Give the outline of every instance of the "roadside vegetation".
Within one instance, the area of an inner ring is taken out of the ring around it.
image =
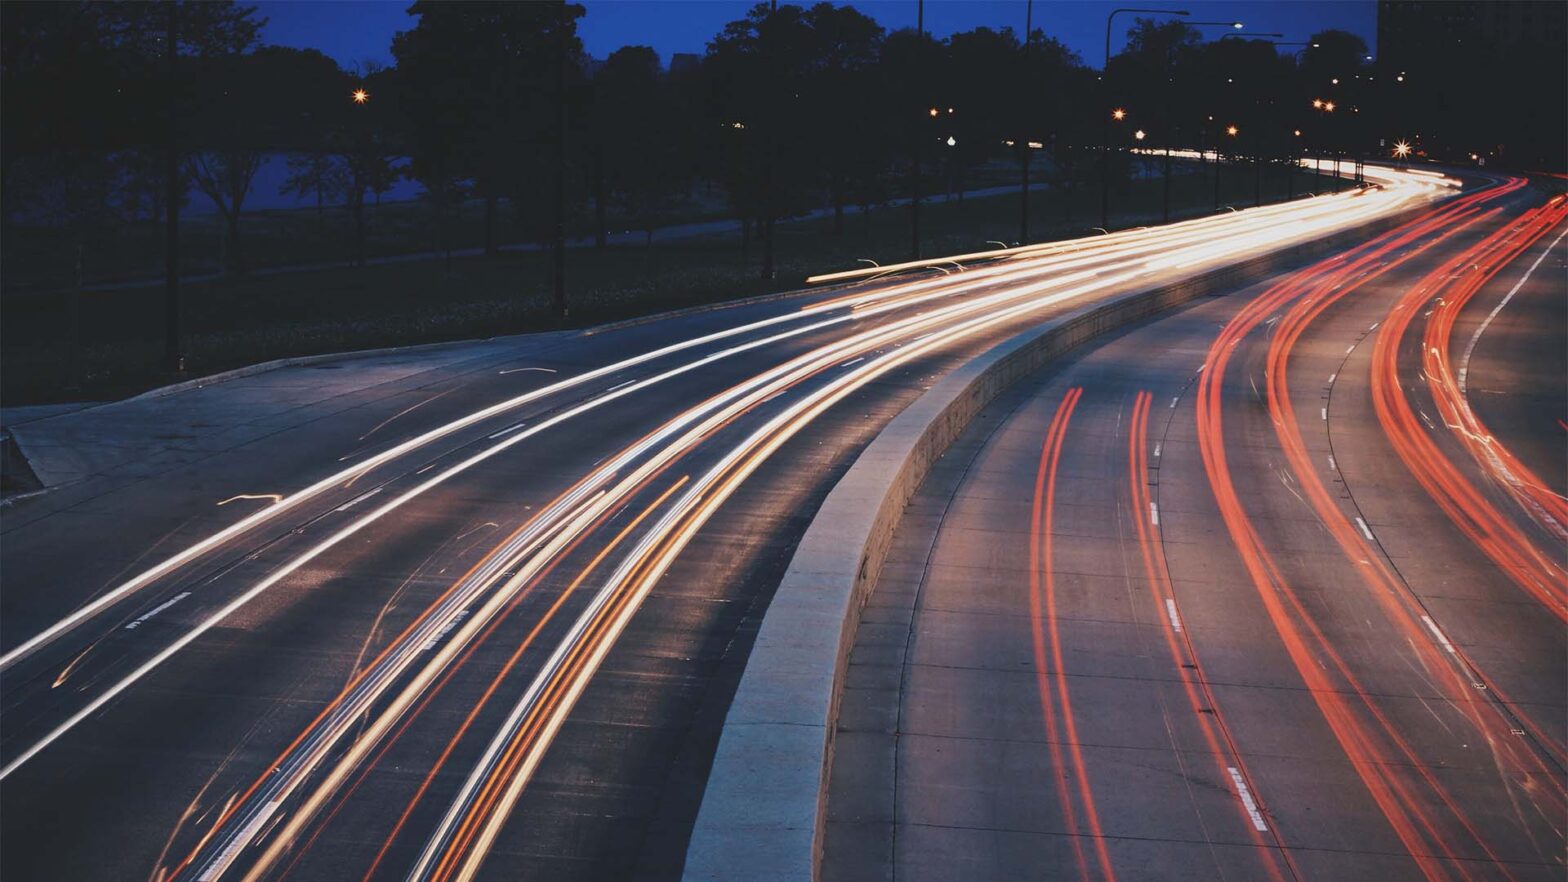
[[[1313,52],[1292,58],[1265,41],[1210,41],[1183,23],[1136,19],[1103,76],[1047,33],[985,26],[940,39],[911,30],[888,31],[852,6],[760,4],[713,36],[704,55],[662,59],[648,46],[626,46],[599,60],[585,57],[577,32],[577,4],[416,2],[390,49],[394,65],[347,70],[316,50],[261,45],[258,11],[235,2],[88,2],[8,7],[0,58],[0,193],[0,396],[5,404],[102,399],[269,358],[576,326],[799,286],[806,275],[863,261],[896,262],[911,256],[912,212],[899,201],[923,194],[918,246],[927,256],[1161,221],[1165,213],[1159,161],[1135,159],[1131,147],[1221,148],[1225,204],[1279,199],[1315,186],[1303,174],[1287,187],[1289,163],[1305,154],[1350,157],[1371,149],[1359,105],[1379,102],[1360,38],[1334,30],[1315,35]],[[1214,211],[1212,167],[1176,163],[1169,192],[1172,218]],[[295,209],[256,209],[257,170],[284,160]],[[166,334],[165,260],[172,252],[179,279],[179,334]],[[1312,84],[1333,79],[1344,113],[1311,112]],[[1025,174],[1036,184],[1024,230],[1017,187]],[[420,195],[411,201],[383,200],[401,181]],[[676,236],[672,226],[705,223],[720,231]],[[1111,183],[1110,215],[1100,218],[1101,174]],[[551,255],[555,242],[569,242],[562,274]],[[1010,194],[955,197],[1006,185]]]

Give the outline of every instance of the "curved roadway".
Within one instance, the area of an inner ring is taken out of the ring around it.
[[[958,441],[911,504],[866,610],[850,662],[828,794],[824,879],[1562,879],[1568,780],[1568,575],[1565,571],[1564,442],[1564,202],[1515,181],[1483,189],[1367,244],[1302,270],[1126,329],[1002,396]]]

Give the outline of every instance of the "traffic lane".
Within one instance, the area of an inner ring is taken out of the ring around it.
[[[775,347],[770,347],[770,349],[781,349],[785,352],[765,352],[762,350],[755,350],[751,352],[743,352],[736,356],[740,361],[739,367],[743,372],[746,368],[746,358],[765,360],[774,357],[781,357],[784,355],[794,354],[790,351],[792,346],[801,349],[809,349],[813,342],[810,338],[810,335],[803,335],[800,339],[792,340],[785,340]],[[174,595],[172,601],[164,601],[157,595],[152,596],[143,601],[142,605],[149,608],[153,611],[158,611],[163,608],[162,604],[168,602],[173,602],[186,596],[185,591]],[[884,322],[855,320],[848,323],[845,327],[854,328],[864,324],[866,327],[875,329]],[[369,490],[364,491],[364,495],[370,495],[375,493],[381,489],[382,485],[371,484],[368,480],[366,484],[361,486],[370,486]],[[519,423],[487,437],[493,439],[514,429],[521,428],[523,424]],[[525,437],[532,432],[538,430],[531,430],[527,433],[520,433],[511,441],[501,442],[504,444],[510,444],[516,441],[529,440]],[[434,467],[436,463],[433,460],[429,465],[418,470],[416,474],[420,474]],[[652,391],[655,396],[662,394],[666,391],[663,387],[657,387]],[[338,509],[340,511],[345,508],[351,507],[357,502],[356,498]],[[628,395],[637,391],[636,387],[626,389],[625,393],[618,393],[618,395]],[[63,657],[60,659],[45,659],[43,663],[47,664],[51,661],[58,663],[63,663]],[[630,380],[609,388],[614,389],[626,386],[626,382],[631,382]],[[70,647],[66,646],[62,646],[59,651],[71,651]],[[725,375],[716,372],[710,376],[717,377],[721,377]],[[102,658],[105,653],[95,653],[96,657]],[[195,604],[186,604],[185,609],[189,609]],[[874,353],[870,349],[864,350],[869,355]],[[265,564],[258,562],[257,567],[265,567]],[[861,359],[855,359],[845,364],[851,364]],[[876,353],[886,351],[883,349],[876,349]],[[296,528],[296,532],[304,533],[305,531]],[[393,493],[389,493],[388,496],[393,496],[396,492],[394,489]],[[609,401],[608,397],[599,400],[604,401]],[[377,503],[369,503],[372,505],[380,505],[378,501]],[[612,376],[604,379],[616,379]],[[648,393],[639,393],[640,397]],[[357,517],[354,515],[349,515],[348,518]],[[853,354],[853,352],[847,352],[847,354]],[[591,404],[597,404],[597,402],[591,402]],[[313,525],[313,527],[319,527],[319,525]],[[307,541],[302,538],[301,542]],[[167,590],[172,592],[173,588]],[[688,394],[688,398],[692,397]],[[350,484],[355,483],[351,481]]]
[[[146,782],[134,782],[122,795],[114,792],[119,779],[109,773],[126,760],[117,750],[122,730],[132,730],[131,741],[156,739],[168,719],[211,719],[232,713],[235,725],[264,715],[252,704],[239,706],[224,698],[235,685],[260,675],[263,681],[246,691],[260,692],[260,702],[278,705],[289,713],[284,721],[267,727],[224,767],[226,778],[236,782],[252,779],[340,686],[352,668],[351,658],[360,658],[369,624],[381,611],[398,578],[418,569],[422,559],[413,555],[438,547],[454,533],[482,525],[489,509],[483,507],[454,525],[441,511],[447,506],[431,504],[434,514],[412,511],[395,519],[397,523],[428,520],[432,528],[428,536],[411,535],[394,528],[376,543],[377,549],[361,550],[340,567],[324,564],[319,581],[338,590],[341,602],[360,605],[357,617],[318,610],[324,592],[282,591],[266,613],[246,625],[256,631],[220,628],[191,648],[209,647],[187,656],[189,663],[173,664],[148,681],[151,689],[163,677],[172,678],[174,685],[153,690],[152,706],[138,710],[141,689],[130,692],[80,735],[74,733],[27,765],[6,794],[35,805],[61,794],[46,790],[57,763],[101,770],[97,786],[64,794],[66,803],[80,802],[91,795],[91,805],[107,813],[122,812],[141,797]],[[908,399],[919,393],[919,380],[962,361],[963,355],[950,355],[944,364],[921,363],[912,366],[869,391],[866,405],[853,423],[858,433],[871,433],[889,414],[870,408],[870,404],[896,390]],[[561,478],[582,471],[597,453],[579,436],[563,433],[556,437],[560,446],[546,449],[538,460],[555,464]],[[528,463],[514,463],[516,480],[493,474],[475,477],[475,486],[468,489],[494,504],[493,487],[527,487],[539,477],[527,471]],[[235,729],[212,725],[215,742],[200,749],[183,741],[164,753],[172,761],[182,755],[224,756],[234,743],[228,736]],[[386,571],[379,589],[360,590],[365,561],[376,561],[387,552],[408,548],[408,559],[395,557],[377,565]],[[409,598],[389,610],[378,633],[396,634],[401,623],[423,605]],[[142,854],[150,866],[153,839],[142,835],[139,828],[120,844],[126,854]],[[182,786],[164,776],[161,786],[173,792],[195,795],[204,778],[190,777]],[[343,623],[342,633],[323,634],[300,627],[301,618],[318,626]],[[326,662],[317,646],[345,646],[332,665]],[[85,818],[66,842],[85,831],[103,828],[94,817]],[[172,802],[163,813],[165,831],[174,829],[177,813]],[[514,515],[517,504],[539,504],[542,494],[525,503],[520,499],[498,501]],[[297,656],[279,648],[290,646],[288,634],[302,637]],[[790,481],[807,487],[827,487],[800,481],[800,475],[813,472],[796,470]],[[199,711],[167,697],[169,693],[202,705]],[[460,499],[464,494],[459,483],[441,498]],[[181,735],[193,737],[210,728],[204,724],[198,729],[181,728]],[[26,820],[10,825],[6,828],[33,833]],[[19,869],[27,867],[24,853],[11,851]],[[220,639],[236,633],[256,636],[244,641]],[[782,549],[775,558],[780,568],[788,555]],[[823,446],[835,443],[831,434],[817,440]],[[111,827],[99,835],[121,839]],[[426,593],[446,583],[432,579]],[[651,418],[658,415],[657,402],[650,401]],[[90,879],[84,867],[72,873]],[[464,561],[445,565],[454,572]],[[223,666],[210,662],[213,657],[225,659]],[[70,746],[79,737],[85,741],[79,748]],[[624,436],[627,432],[612,432],[605,437]],[[491,517],[506,526],[508,519]],[[139,726],[146,734],[134,735]],[[847,448],[835,447],[847,456]],[[196,680],[187,686],[186,676]]]
[[[572,335],[554,333],[472,344],[473,358],[441,357],[426,371],[395,366],[424,358],[418,352],[287,368],[171,396],[115,406],[123,414],[122,437],[78,433],[73,444],[136,444],[147,431],[164,440],[164,453],[8,508],[4,524],[6,568],[16,575],[6,596],[0,644],[9,648],[54,621],[159,549],[184,547],[229,525],[270,499],[233,499],[244,494],[286,494],[416,434],[518,394],[626,357],[741,324],[792,315],[806,306],[842,295],[832,289],[667,318],[636,325]],[[233,421],[235,427],[216,438],[183,436],[205,424]],[[71,578],[61,585],[56,562],[68,558],[77,561]],[[363,386],[343,382],[343,376],[364,374]],[[886,283],[867,283],[856,290],[875,291]],[[630,373],[647,373],[657,364]]]
[[[913,501],[867,610],[875,609],[888,592],[919,591],[906,656],[898,636],[857,644],[845,697],[832,790],[825,878],[856,878],[876,864],[857,863],[855,852],[894,846],[856,843],[853,825],[836,823],[839,800],[864,801],[839,778],[881,761],[855,752],[866,736],[885,737],[896,770],[896,851],[884,851],[901,876],[1009,878],[1073,866],[1071,826],[1052,781],[1062,773],[1052,752],[1066,742],[1081,753],[1107,849],[1118,874],[1156,871],[1165,879],[1263,873],[1250,824],[1222,762],[1210,753],[1163,638],[1166,612],[1144,577],[1132,519],[1149,515],[1130,507],[1127,424],[1138,391],[1155,391],[1160,399],[1180,394],[1220,322],[1217,299],[1111,338],[1087,353],[1069,357],[1026,386],[1021,399],[993,405],[953,448],[970,456],[948,454]],[[1038,623],[1031,617],[1031,490],[1048,425],[1068,388],[1084,389],[1064,437],[1057,473],[1052,567],[1062,663],[1036,656]],[[1078,736],[1052,735],[1042,715],[1042,681],[1053,702],[1063,675]],[[897,671],[866,679],[859,673],[892,662]],[[1005,838],[1034,844],[1031,850],[994,848]],[[1149,327],[1159,327],[1162,347],[1149,347]]]
[[[223,757],[238,744],[243,748],[222,765],[230,794],[254,778],[345,683],[359,662],[372,657],[479,556],[601,457],[616,448],[621,433],[606,421],[602,436],[545,435],[535,449],[539,456],[500,457],[379,523],[372,542],[341,546],[191,645],[97,716],[39,754],[6,782],[4,800],[11,805],[47,806],[54,799],[88,807],[77,826],[33,832],[33,822],[48,823],[49,813],[6,812],[6,831],[21,841],[49,841],[50,835],[73,841],[78,852],[88,830],[112,839],[125,832],[112,818],[128,815],[148,791],[115,771],[128,760],[120,744],[173,742],[158,752],[169,767],[160,786],[191,798],[215,767],[214,763],[189,763],[201,776],[181,778],[190,757]],[[131,832],[119,847],[129,856],[154,848],[176,828],[177,813],[162,812],[161,835],[149,838]],[[94,786],[63,792],[50,786],[62,767],[98,769]],[[652,403],[640,414],[630,407],[618,412],[635,430],[662,415]],[[271,721],[246,742],[232,736],[257,719]],[[48,858],[43,851],[6,849],[8,859]],[[149,869],[156,852],[140,854]],[[155,806],[136,820],[159,816]],[[70,877],[91,878],[84,869]]]
[[[1321,715],[1269,628],[1266,614],[1233,553],[1216,552],[1215,537],[1225,537],[1195,445],[1191,409],[1167,408],[1175,422],[1163,433],[1158,494],[1166,547],[1185,628],[1192,635],[1223,712],[1234,718],[1237,741],[1250,766],[1258,756],[1261,801],[1296,855],[1334,876],[1366,872],[1413,871],[1409,858],[1396,858],[1400,846],[1322,721]],[[1297,502],[1283,503],[1271,498],[1286,492],[1275,463],[1280,457],[1257,393],[1238,379],[1227,394],[1248,426],[1228,433],[1227,448],[1264,461],[1238,473],[1256,476],[1240,493],[1245,499],[1270,501],[1278,514],[1260,518],[1270,549],[1285,548],[1282,554],[1296,570],[1332,565],[1340,552],[1315,535],[1315,518]],[[1495,798],[1501,791],[1492,775],[1441,739],[1418,743],[1419,750],[1460,768],[1438,772],[1450,787]],[[989,731],[1013,732],[1023,723],[1004,709],[1019,705],[990,699],[971,700],[974,690],[950,689],[936,705],[941,720],[961,720],[970,712],[990,721]],[[1004,524],[1028,523],[1016,498],[1003,505],[997,494],[1024,484],[1028,472],[1013,471],[1011,481],[997,481],[970,504],[960,492],[943,520],[942,531],[956,530],[961,505],[980,513],[995,512]],[[899,868],[936,874],[971,866],[972,854],[930,864],[941,849],[912,845],[909,830],[899,833]],[[1409,696],[1379,696],[1379,702],[1402,729],[1431,730],[1427,697],[1418,690]],[[1369,665],[1393,673],[1398,666],[1377,650],[1376,640],[1356,640],[1356,669]],[[928,577],[949,579],[955,596],[972,591],[974,568],[943,573],[933,560]],[[1093,480],[1075,487],[1072,474],[1064,478],[1065,501],[1086,501],[1095,491]],[[1528,874],[1551,870],[1528,853],[1516,871]],[[1007,542],[996,539],[980,550],[986,561],[1007,552]],[[994,605],[1017,612],[1021,604],[1017,577],[1011,580],[1015,596]],[[1134,349],[1142,356],[1168,337],[1152,334]],[[955,646],[996,645],[989,631],[986,638],[946,641]],[[933,788],[931,803],[940,811],[953,792]],[[1346,634],[1355,632],[1355,623],[1333,614],[1331,624]],[[1091,554],[1088,565],[1104,573],[1111,556]],[[976,707],[958,713],[951,705],[967,701]],[[1506,809],[1490,798],[1481,798],[1478,805]],[[1084,519],[1075,515],[1065,519],[1075,531]],[[1338,587],[1322,583],[1318,593],[1327,596]],[[976,841],[993,842],[982,826]],[[905,769],[901,735],[898,769]],[[1035,420],[1034,438],[1043,432],[1043,424]],[[922,593],[922,617],[931,596]],[[1049,805],[1050,792],[1039,795]]]
[[[290,548],[313,541],[305,534],[322,529],[320,524],[310,524],[310,530],[303,529],[304,519],[323,516],[330,521],[354,517],[334,518],[332,511],[355,506],[360,498],[377,492],[385,487],[392,490],[383,499],[395,495],[398,480],[411,482],[441,461],[440,450],[420,452],[418,460],[411,457],[401,465],[402,475],[384,475],[390,466],[356,478],[345,485],[348,489],[329,492],[324,500],[316,500],[288,513],[281,524],[259,527],[251,534],[231,540],[236,549],[233,555],[258,557],[258,562],[251,569],[266,567],[259,557],[264,549],[269,557],[288,554]],[[774,360],[796,355],[819,343],[853,332],[876,327],[887,320],[856,320],[835,327],[776,343],[766,349],[732,355],[729,366],[741,374],[767,366]],[[199,584],[211,569],[204,560],[186,569],[190,572],[169,577],[161,594],[146,589],[125,605],[132,615],[141,610],[158,609],[167,596],[179,597],[182,584]],[[484,433],[498,423],[505,425],[501,432],[477,436],[479,446],[511,430],[521,428],[523,423],[511,421],[519,417],[535,419],[559,413],[569,402],[555,402],[547,399],[478,425],[475,431]],[[638,393],[638,399],[653,400],[665,396],[678,400],[698,398],[711,393],[696,389],[687,378],[676,377],[673,391],[662,384]],[[602,378],[602,384],[586,386],[578,393],[583,397],[592,398],[631,382],[619,380],[619,374]],[[39,662],[47,667],[59,666],[78,652],[80,647],[67,644],[54,649],[53,657]],[[447,456],[471,452],[462,445],[474,442],[459,438],[441,440],[436,444],[448,450]],[[705,372],[699,380],[719,383],[728,375],[721,372]],[[333,507],[341,496],[348,499],[342,507]],[[291,522],[297,525],[292,528],[299,538],[289,536]],[[427,458],[427,464],[415,470],[410,469]],[[352,450],[341,459],[352,457],[359,450]],[[380,499],[361,508],[380,504]],[[625,404],[617,402],[615,407],[625,408]],[[215,564],[223,565],[221,557]]]
[[[1480,732],[1466,722],[1466,703],[1487,700],[1467,687],[1458,696],[1412,652],[1411,641],[1434,641],[1426,628],[1396,628],[1379,612],[1378,588],[1361,580],[1361,560],[1351,560],[1322,528],[1296,486],[1303,476],[1293,474],[1256,389],[1265,383],[1267,338],[1256,333],[1241,343],[1224,391],[1225,446],[1238,498],[1312,625],[1341,659],[1330,667],[1329,682],[1355,699],[1350,707],[1360,717],[1363,693],[1408,747],[1408,761],[1450,793],[1459,793],[1462,807],[1450,812],[1439,806],[1442,841],[1464,859],[1484,860],[1494,854],[1504,862],[1550,866],[1559,837],[1542,815],[1515,818],[1514,806],[1534,804],[1541,781],[1483,746],[1490,737],[1509,733]],[[1343,422],[1338,405],[1324,396],[1330,375],[1338,372],[1335,389],[1366,382],[1365,367],[1344,364],[1366,346],[1361,342],[1403,289],[1465,240],[1461,238],[1363,287],[1328,310],[1291,351],[1289,395],[1314,468],[1329,469],[1328,457],[1344,458],[1379,442],[1377,419],[1370,409],[1350,416],[1366,433],[1348,443],[1327,444],[1330,429],[1337,435]],[[1191,546],[1170,545],[1173,578],[1215,583],[1243,577],[1229,558],[1180,553]],[[1172,443],[1160,475],[1162,501],[1175,488],[1187,499],[1204,474],[1192,448]],[[1258,716],[1299,720],[1298,726],[1280,728],[1281,733],[1312,733],[1286,751],[1298,754],[1312,744],[1334,745],[1334,737],[1321,726],[1321,713],[1309,702],[1296,702]],[[1302,783],[1321,786],[1331,776],[1299,782],[1260,761],[1260,794],[1276,815],[1282,810],[1273,786],[1282,785],[1293,801]],[[1257,660],[1217,658],[1206,667],[1214,678],[1246,684],[1258,669]],[[1236,711],[1238,740],[1246,753],[1253,730],[1247,717],[1254,704],[1243,700]],[[1397,509],[1431,505],[1408,477]],[[1181,508],[1161,506],[1169,513],[1168,537],[1184,527]],[[1352,777],[1309,795],[1328,801],[1340,785],[1358,783]],[[1463,825],[1482,820],[1480,842],[1468,838]],[[1425,554],[1441,556],[1447,549],[1429,548],[1430,536],[1418,539]],[[1537,676],[1550,677],[1550,656],[1542,656]],[[1206,658],[1204,631],[1194,624],[1194,638]],[[1360,829],[1329,830],[1325,836],[1364,835]],[[1289,677],[1288,668],[1270,678],[1274,683]],[[1370,718],[1360,724],[1370,732],[1379,729]],[[1260,748],[1265,755],[1277,748],[1266,741]],[[1420,776],[1400,772],[1421,787]],[[1349,481],[1356,501],[1364,495]],[[1329,815],[1335,825],[1345,816]]]
[[[307,419],[348,418],[355,429],[364,424],[366,430],[355,437],[355,441],[289,437],[278,439],[286,448],[281,464],[272,451],[270,439],[266,458],[260,461],[269,477],[214,490],[213,502],[228,500],[236,504],[220,514],[234,519],[245,510],[269,503],[268,492],[287,493],[309,481],[280,479],[272,471],[290,464],[285,454],[291,450],[316,450],[322,447],[341,453],[336,462],[360,460],[422,431],[514,395],[519,372],[526,379],[539,376],[540,358],[523,358],[524,368],[507,362],[492,362],[455,376],[445,383],[427,383],[418,389],[432,393],[408,403],[401,399],[394,402],[398,409],[383,417],[381,411],[373,412],[374,424],[353,420],[353,411],[343,412],[342,395],[321,403]],[[712,353],[719,353],[750,341],[777,334],[779,330],[823,321],[820,317],[801,315],[798,322],[788,321],[812,304],[844,299],[842,290],[809,293],[768,303],[751,304],[586,335],[587,346],[577,346],[573,341],[549,344],[559,349],[589,348],[585,362],[593,368],[615,360],[629,351],[652,352],[670,344],[672,327],[680,340],[695,339],[753,321],[787,320],[767,327],[751,328],[717,341],[709,341],[676,354],[603,377],[598,383],[566,391],[528,407],[497,416],[491,423],[506,425],[504,421],[558,404],[577,401],[624,382],[623,375],[633,379],[668,366],[672,358],[687,361]],[[56,529],[43,531],[43,551],[32,554],[28,542],[12,543],[19,564],[41,560],[46,567],[61,556],[56,537],[91,535],[112,530],[121,520],[124,508],[139,509],[142,505],[155,504],[156,511],[181,511],[181,506],[159,498],[145,499],[138,495],[129,504],[107,506],[108,522],[93,519],[90,513],[72,512],[54,518]],[[858,330],[894,321],[900,316],[897,310],[885,315],[852,314],[847,303],[844,309],[829,311],[834,321],[797,339],[769,345],[768,350],[792,354],[810,341],[827,342]],[[34,615],[15,598],[7,598],[16,614],[7,618],[8,623],[39,621],[38,628],[57,619],[64,609],[79,603],[81,595],[68,591],[54,590],[42,593],[44,613]],[[200,532],[233,522],[218,517],[219,523],[208,526],[216,518],[209,510],[207,518],[169,537],[162,536],[163,545],[179,549],[187,538],[204,535]],[[133,527],[115,532],[115,540],[127,547],[123,553],[98,558],[106,562],[136,559],[136,545],[148,534]],[[227,480],[257,461],[243,458],[237,466],[230,458],[215,463],[214,471]],[[572,361],[557,358],[549,362],[556,375],[544,375],[554,381],[564,372],[568,377],[585,372]],[[864,283],[855,287],[856,296],[873,295],[895,284],[891,281]],[[202,484],[202,475],[187,473],[154,489]],[[376,471],[402,468],[431,454],[427,451],[416,451],[399,463],[391,463]],[[258,418],[257,423],[268,424],[282,420],[297,422],[308,417],[293,412],[285,417],[274,415]],[[87,529],[59,530],[61,517],[86,517],[87,521],[73,525]],[[281,375],[290,373],[288,369],[258,381],[244,380],[238,382],[266,384],[281,377],[284,387],[296,384]],[[467,438],[479,438],[490,429],[482,424],[465,433]],[[464,436],[437,442],[435,449],[463,443]],[[70,493],[48,498],[50,507],[66,502]],[[390,431],[371,441],[370,437],[395,422],[397,435]],[[493,365],[498,377],[514,376],[504,382],[487,374]],[[350,483],[366,484],[376,477],[374,473]],[[241,397],[259,394],[252,387],[240,391]],[[318,475],[308,468],[298,473],[308,479]],[[281,519],[285,525],[297,524],[299,519],[291,516]],[[152,402],[145,407],[168,407],[170,402]],[[510,394],[490,390],[495,385],[508,390]],[[329,365],[298,369],[294,372],[316,370]],[[259,496],[263,499],[244,499],[242,495]],[[478,348],[489,351],[495,348],[488,344]],[[556,335],[549,335],[543,342],[549,343]],[[725,360],[734,361],[733,353]],[[128,480],[123,474],[117,480]]]
[[[1330,365],[1340,344],[1354,336],[1356,325],[1386,314],[1389,304],[1420,277],[1415,268],[1370,288],[1367,298],[1351,303],[1321,326],[1321,340],[1329,355],[1303,373],[1304,380],[1327,369],[1339,373],[1324,401],[1329,417],[1320,434],[1330,440],[1340,492],[1348,509],[1362,517],[1377,546],[1441,631],[1493,685],[1492,694],[1531,722],[1532,737],[1545,736],[1535,747],[1561,758],[1568,743],[1568,639],[1556,619],[1528,596],[1454,524],[1416,481],[1387,440],[1375,413],[1369,382],[1372,348],[1364,344],[1342,359],[1342,367]],[[1493,484],[1440,423],[1430,433],[1450,460],[1498,510],[1528,524],[1512,498]],[[1401,377],[1420,375],[1420,335],[1413,329],[1401,346]],[[1531,437],[1538,446],[1551,446],[1551,433],[1536,420],[1532,428],[1514,422],[1515,431],[1506,443]],[[1412,381],[1407,385],[1416,407],[1435,414],[1426,386]]]
[[[926,288],[934,290],[940,299],[944,297],[948,297],[960,290],[971,292],[978,292],[982,293],[987,291],[1000,289],[1005,294],[1009,297],[1016,298],[1012,284],[1017,283],[1013,281],[1014,277],[1026,280],[1036,278],[1039,274],[1038,270],[1031,265],[1021,268],[1009,268],[1006,273],[1000,275],[990,274],[992,275],[976,274],[982,276],[979,288],[976,288],[974,283],[964,279],[959,280],[959,288],[951,288],[948,280],[944,278],[936,278],[921,284]],[[869,314],[863,313],[845,315],[838,319],[833,319],[829,322],[837,322],[848,321],[851,327],[863,323],[865,319],[870,318]],[[527,435],[536,430],[530,430],[530,433],[520,433],[513,441],[501,442],[508,445],[517,441],[525,440]],[[1091,264],[1098,262],[1102,263],[1107,259],[1099,256],[1093,256],[1088,259]],[[494,438],[512,429],[520,428],[521,424],[512,425],[509,429],[497,433],[487,437]],[[907,306],[909,301],[896,302],[891,305],[901,308]],[[1037,315],[1043,315],[1043,308],[1036,306],[1032,311]],[[718,353],[722,355],[734,355],[737,350],[733,349]],[[1022,319],[1014,318],[1013,322],[1027,321],[1031,316],[1024,316]],[[637,389],[634,387],[618,394],[630,394]],[[926,313],[917,311],[912,318],[918,318]],[[820,331],[823,329],[819,326],[813,326],[806,329]],[[949,312],[954,311],[950,306],[940,311],[942,312]],[[874,328],[878,326],[878,322],[872,321],[869,325]],[[618,388],[627,384],[622,383],[610,389]],[[161,608],[159,605],[151,608],[156,611]],[[183,594],[176,594],[175,598],[183,597]],[[601,379],[611,379],[615,378],[612,376],[607,378],[601,377]],[[964,309],[968,309],[970,307],[963,307],[961,302],[959,305]],[[845,364],[853,364],[857,359]],[[376,488],[372,488],[372,490],[366,493],[374,492]],[[427,469],[420,469],[419,472],[421,473]],[[870,355],[870,350],[866,349],[865,351]],[[854,353],[846,351],[846,355]],[[742,353],[743,356],[752,353]],[[787,337],[789,333],[794,333],[789,331],[785,336]],[[786,344],[791,341],[785,339]],[[929,318],[923,321],[929,322]],[[348,505],[353,505],[351,501]],[[1073,259],[1080,260],[1078,257]],[[887,318],[882,321],[888,321]],[[153,599],[158,600],[155,596]],[[883,350],[876,350],[879,352]],[[601,400],[608,400],[607,398]]]
[[[1568,431],[1558,420],[1568,421],[1568,348],[1562,344],[1568,337],[1568,291],[1563,283],[1568,262],[1568,246],[1558,228],[1481,290],[1456,325],[1453,347],[1458,354],[1467,351],[1474,340],[1474,349],[1465,363],[1468,402],[1486,426],[1557,495],[1568,495],[1568,470],[1564,457]],[[1544,252],[1545,258],[1526,280],[1524,274]],[[1518,285],[1517,290],[1504,306],[1501,300]],[[1484,331],[1479,328],[1490,317]]]

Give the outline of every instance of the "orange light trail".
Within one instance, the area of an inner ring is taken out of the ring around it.
[[[1217,779],[1224,781],[1230,773],[1227,756],[1253,795],[1258,794],[1259,812],[1266,814],[1259,791],[1224,720],[1222,710],[1207,681],[1189,635],[1177,632],[1174,618],[1179,607],[1156,527],[1145,514],[1153,511],[1154,501],[1150,493],[1148,426],[1153,395],[1140,389],[1135,396],[1129,431],[1128,465],[1132,520],[1135,524],[1141,559],[1157,609],[1170,609],[1171,617],[1156,614],[1161,623],[1161,633],[1190,708],[1214,762]],[[1238,799],[1240,818],[1258,852],[1268,879],[1284,882],[1285,876],[1278,862],[1283,859],[1293,878],[1302,878],[1274,825],[1268,825],[1270,836],[1266,838]]]
[[[1279,308],[1299,298],[1299,310],[1319,306],[1318,299],[1352,281],[1358,286],[1367,279],[1361,273],[1387,271],[1379,262],[1395,248],[1412,245],[1421,236],[1478,220],[1475,203],[1501,195],[1495,189],[1458,200],[1344,255],[1297,273],[1268,290],[1233,319],[1211,347],[1198,384],[1198,434],[1204,465],[1226,526],[1282,643],[1324,717],[1369,792],[1423,874],[1430,879],[1448,878],[1448,869],[1434,857],[1454,858],[1447,836],[1442,835],[1414,792],[1400,780],[1374,733],[1366,729],[1327,674],[1328,668],[1337,671],[1389,741],[1485,850],[1490,851],[1455,804],[1389,722],[1319,628],[1266,551],[1235,490],[1225,452],[1220,401],[1224,374],[1235,345]],[[1294,432],[1293,415],[1275,412],[1277,432],[1283,426]],[[1269,372],[1274,383],[1284,382],[1276,362]],[[1278,408],[1281,396],[1277,387],[1271,399]],[[1417,636],[1423,646],[1430,642],[1423,633]],[[1406,619],[1395,617],[1395,625],[1406,625]],[[1461,864],[1456,872],[1469,876]]]

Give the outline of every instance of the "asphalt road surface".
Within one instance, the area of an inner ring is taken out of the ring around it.
[[[318,395],[327,372],[356,370],[352,362],[293,368],[195,393],[140,402],[112,412],[171,444],[168,451],[102,470],[4,512],[0,675],[5,725],[0,733],[0,874],[7,879],[267,879],[665,878],[677,872],[721,720],[767,598],[810,514],[857,449],[937,375],[1038,320],[1100,295],[1155,284],[1428,201],[1446,191],[1429,176],[1390,174],[1385,190],[1317,199],[1024,253],[604,332],[482,344],[415,369],[416,355],[370,362],[388,378]],[[61,443],[113,446],[113,435]]]
[[[1503,185],[1326,262],[1127,328],[1000,397],[952,448],[911,504],[869,603],[851,659],[830,782],[824,880],[995,879],[1246,880],[1563,879],[1568,755],[1568,596],[1562,527],[1568,382],[1563,198]]]

